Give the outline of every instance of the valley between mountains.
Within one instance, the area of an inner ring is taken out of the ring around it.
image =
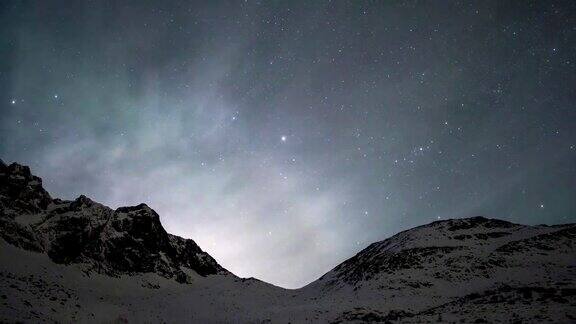
[[[54,198],[42,187],[42,180],[31,173],[28,167],[14,163],[7,165],[0,161],[0,316],[0,322],[86,322],[249,323],[352,323],[356,322],[409,323],[435,322],[460,323],[546,323],[576,323],[576,224],[526,226],[492,218],[476,217],[438,221],[407,230],[369,246],[305,287],[294,290],[285,289],[251,278],[240,278],[222,267],[192,240],[169,234],[164,230],[157,213],[145,204],[112,209],[83,196],[71,201]]]

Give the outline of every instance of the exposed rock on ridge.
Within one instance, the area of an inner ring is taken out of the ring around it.
[[[182,267],[188,268],[203,276],[219,273],[228,273],[211,256],[201,250],[194,241],[168,234],[161,224],[158,214],[145,204],[128,207],[120,207],[115,210],[95,202],[83,195],[72,201],[52,199],[42,186],[42,179],[31,174],[29,167],[14,163],[7,165],[0,161],[0,234],[3,239],[12,244],[25,249],[45,253],[56,263],[80,263],[86,265],[87,271],[96,271],[114,275],[129,273],[155,272],[165,277],[174,278],[181,283],[189,280]]]

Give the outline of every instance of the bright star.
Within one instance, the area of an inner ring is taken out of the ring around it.
[[[14,104],[12,105],[16,104],[16,100],[11,100],[11,104]]]
[[[284,142],[288,139],[287,138],[286,136],[281,136],[281,141]]]

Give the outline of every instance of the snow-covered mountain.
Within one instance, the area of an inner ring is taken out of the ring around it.
[[[484,320],[491,322],[514,320],[539,322],[549,318],[558,323],[576,319],[576,224],[549,226],[526,226],[495,219],[474,217],[435,222],[405,231],[383,241],[374,243],[303,289],[310,290],[316,295],[344,300],[349,296],[355,296],[350,302],[350,307],[360,303],[366,310],[359,311],[359,316],[367,312],[375,318],[388,319],[400,318],[406,321],[425,322],[442,320],[449,322],[480,322]],[[341,317],[346,320],[354,317],[353,313]]]
[[[440,221],[408,230],[380,242],[376,242],[305,287],[295,290],[282,289],[255,279],[241,279],[223,268],[193,241],[166,233],[154,211],[144,204],[113,210],[82,196],[73,201],[54,199],[43,189],[41,179],[31,174],[28,167],[0,162],[0,308],[0,322],[38,322],[44,320],[63,322],[283,322],[409,322],[576,322],[576,224],[528,226],[480,217]]]

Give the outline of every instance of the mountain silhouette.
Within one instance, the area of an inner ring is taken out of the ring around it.
[[[145,204],[112,209],[83,196],[71,201],[54,198],[43,188],[41,178],[33,175],[28,167],[15,163],[8,165],[0,161],[0,322],[38,322],[44,320],[60,322],[280,322],[284,323],[313,322],[408,322],[576,322],[576,224],[528,226],[480,216],[438,221],[401,232],[385,240],[372,244],[305,287],[295,290],[284,289],[252,278],[243,279],[226,270],[192,240],[169,234],[163,227],[157,213]]]

